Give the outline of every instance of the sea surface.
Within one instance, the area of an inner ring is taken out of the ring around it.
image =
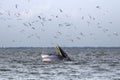
[[[62,61],[46,62],[42,62],[41,59],[41,53],[45,53],[46,54],[51,53],[55,53],[57,49],[53,48],[0,48],[0,80],[120,80],[120,48],[77,48],[73,47],[75,48],[63,48],[64,51],[69,55],[72,60],[73,61]]]

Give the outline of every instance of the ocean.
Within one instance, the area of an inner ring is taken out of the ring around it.
[[[46,62],[42,62],[41,59],[41,53],[43,52],[47,54],[48,53],[52,53],[56,52],[56,49],[54,48],[49,48],[51,47],[45,48],[24,48],[20,47],[22,48],[0,48],[0,80],[120,80],[120,48],[103,48],[88,48],[90,47],[84,48],[75,47],[67,48],[62,48],[69,56],[72,60],[73,61],[62,61]]]

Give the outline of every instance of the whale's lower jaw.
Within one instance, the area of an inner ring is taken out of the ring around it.
[[[44,54],[45,55],[41,55],[42,61],[59,61],[64,59],[62,57],[58,55],[54,55]]]
[[[42,61],[60,61],[60,59],[53,59],[47,58],[43,58]]]
[[[45,60],[43,57],[42,61],[55,61],[50,59],[49,58],[45,58]]]

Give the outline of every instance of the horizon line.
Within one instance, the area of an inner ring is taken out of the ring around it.
[[[61,46],[59,47],[68,48],[120,48],[120,46]],[[9,47],[0,47],[1,48],[56,48],[52,46],[38,46],[40,47],[34,46],[24,46],[26,47],[22,46],[17,47],[19,46],[14,47],[16,46],[11,46]]]

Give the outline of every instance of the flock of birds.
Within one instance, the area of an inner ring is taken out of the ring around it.
[[[10,16],[14,15],[15,18],[16,16],[16,20],[19,20],[19,23],[21,19],[21,22],[24,27],[18,32],[23,33],[25,34],[26,30],[26,28],[27,28],[31,29],[35,31],[39,29],[40,31],[44,32],[47,30],[43,28],[47,25],[48,27],[47,23],[54,23],[54,21],[59,19],[59,18],[61,19],[59,15],[64,15],[64,17],[68,18],[69,21],[69,17],[73,17],[69,15],[64,13],[64,9],[58,9],[58,13],[60,14],[56,14],[50,15],[50,17],[49,18],[44,15],[45,16],[41,15],[36,15],[35,19],[37,20],[32,20],[29,22],[23,22],[22,19],[23,21],[22,17],[22,13],[16,12],[18,13],[14,13],[14,14],[9,11],[6,11],[8,16],[10,17]],[[70,37],[70,38],[69,39],[68,41],[73,42],[75,41],[75,39],[79,40],[83,39],[81,38],[86,36],[86,34],[85,33],[81,31],[82,32],[77,33],[79,34],[77,35],[73,38],[71,38],[70,36],[72,35],[65,34],[61,31],[57,30],[59,31],[56,31],[55,35],[53,35],[53,38],[58,39],[60,36],[65,35],[66,35],[66,37]],[[75,30],[79,29],[72,23],[68,22],[60,22],[62,23],[58,23],[56,28],[63,28],[63,32],[64,30],[64,28],[70,29],[74,27]],[[102,30],[104,32],[102,33],[106,33],[110,31],[108,30],[110,29],[102,27],[100,22],[96,22],[96,24],[97,28]],[[87,15],[87,18],[90,19],[86,21],[86,25],[87,23],[89,27],[91,25],[91,21],[95,21],[96,19],[96,18],[90,15]],[[32,38],[33,36],[40,40],[41,38],[38,33],[33,33],[29,35],[27,35],[27,38]],[[10,20],[10,18],[5,19],[4,16],[5,16],[4,13],[0,12],[0,20]],[[117,32],[113,32],[112,35],[116,36],[120,36],[119,35]],[[81,20],[85,21],[86,16],[81,16],[81,18],[80,16]],[[19,5],[17,4],[13,5],[16,6],[13,8],[18,9],[19,9]],[[12,28],[12,25],[10,24],[7,25],[8,28]],[[96,33],[89,33],[89,36],[92,36]],[[99,6],[94,7],[97,9],[101,9],[101,7]],[[29,15],[29,11],[26,11],[25,14],[28,15]],[[107,22],[110,24],[112,24],[112,21]],[[12,40],[12,42],[16,42],[16,40]],[[41,27],[36,27],[36,26],[40,26]],[[53,44],[53,42],[50,43]],[[81,7],[80,10],[82,9]],[[110,36],[109,34],[108,36]]]

